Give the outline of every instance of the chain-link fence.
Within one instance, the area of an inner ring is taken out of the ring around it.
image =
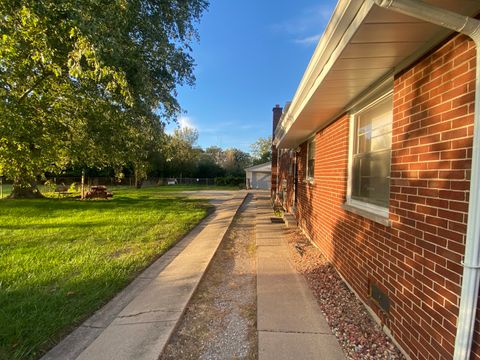
[[[189,185],[216,185],[216,178],[182,178],[178,177],[174,178],[158,178],[149,178],[139,182],[142,187],[147,186],[176,185],[176,184]],[[85,185],[90,186],[102,185],[109,186],[128,186],[132,187],[135,186],[135,177],[125,177],[120,179],[113,177],[91,177],[85,176]],[[42,184],[48,183],[59,185],[71,186],[71,184],[81,184],[81,177],[54,177],[42,182]]]
[[[151,178],[141,181],[141,187],[163,186],[176,185],[197,185],[208,186],[221,185],[240,186],[245,183],[243,178],[231,178],[226,177],[220,178],[193,178],[177,177],[167,178],[159,177],[157,178]],[[69,177],[57,176],[55,177],[50,177],[37,183],[41,192],[55,191],[65,191],[68,189],[79,190],[81,183],[81,177]],[[123,186],[130,187],[135,187],[135,179],[133,176],[120,179],[113,177],[91,177],[85,176],[85,186],[87,190],[92,186],[103,185],[109,187]],[[0,199],[8,196],[11,192],[12,186],[12,182],[4,178],[0,178]]]

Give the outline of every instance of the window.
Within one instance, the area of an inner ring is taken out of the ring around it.
[[[357,113],[354,117],[352,162],[351,177],[351,199],[358,200],[362,202],[383,207],[388,207],[389,198],[391,146],[392,119],[393,113],[392,95],[388,95],[370,106]]]
[[[314,176],[315,156],[315,138],[313,138],[308,142],[307,147],[307,180],[313,181]]]

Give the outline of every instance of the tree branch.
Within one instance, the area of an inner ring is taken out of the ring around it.
[[[19,103],[20,102],[27,96],[37,87],[48,77],[50,73],[44,73],[28,90],[23,93],[19,99]]]

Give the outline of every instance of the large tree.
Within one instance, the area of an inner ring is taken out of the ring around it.
[[[226,160],[224,150],[217,146],[211,146],[205,149],[205,153],[209,155],[214,161],[216,164],[222,167],[224,166]]]
[[[202,152],[202,150],[196,146],[199,134],[198,135],[198,130],[187,127],[175,129],[173,134],[168,137],[166,148],[167,160],[169,166],[170,174],[174,176],[183,177],[190,177],[194,175],[197,160]]]
[[[195,25],[208,5],[207,0],[81,0],[8,0],[0,3],[0,173],[14,180],[14,196],[34,196],[38,194],[35,185],[36,179],[47,171],[56,171],[72,164],[97,167],[114,166],[130,162],[132,153],[143,153],[140,144],[148,134],[159,130],[159,116],[166,120],[174,118],[181,109],[175,97],[178,84],[190,84],[194,82],[193,70],[194,64],[189,44],[198,37]]]
[[[210,153],[206,151],[202,151],[202,152],[198,157],[195,175],[195,177],[202,178],[212,178],[221,177],[225,175],[225,169],[216,162],[215,157]]]
[[[264,138],[260,137],[257,141],[250,146],[251,151],[253,158],[253,165],[265,163],[271,161],[271,157],[272,153],[271,151],[272,145],[272,137]]]
[[[235,148],[230,148],[225,150],[224,149],[225,158],[225,162],[224,167],[228,175],[236,176],[241,177],[245,176],[245,172],[244,169],[252,164],[251,156],[247,153]]]

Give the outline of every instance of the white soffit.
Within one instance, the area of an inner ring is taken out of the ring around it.
[[[278,148],[292,148],[301,143],[313,133],[327,124],[346,111],[352,102],[379,81],[399,71],[404,66],[430,49],[449,33],[437,26],[373,5],[370,0],[344,0],[340,1],[300,83],[292,103],[276,131],[276,140]],[[472,16],[480,13],[480,0],[430,0],[426,2],[463,14]]]

